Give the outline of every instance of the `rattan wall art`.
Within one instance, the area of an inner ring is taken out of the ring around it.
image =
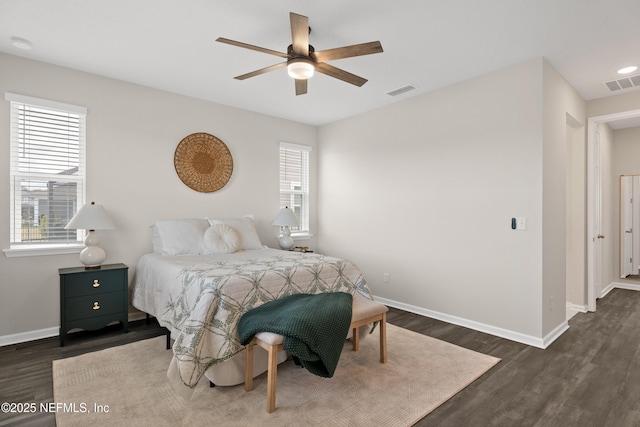
[[[226,185],[230,179],[233,171],[233,159],[227,146],[218,138],[210,134],[201,132],[188,135],[178,144],[174,156],[174,164],[176,172],[183,183],[195,191],[206,193],[218,191]]]

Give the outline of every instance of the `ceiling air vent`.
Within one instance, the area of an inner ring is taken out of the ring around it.
[[[413,85],[409,84],[409,85],[404,86],[393,90],[389,92],[387,92],[387,95],[392,96],[397,96],[408,92],[416,89],[417,87]]]
[[[637,75],[629,76],[614,80],[605,82],[604,83],[612,92],[616,91],[640,86],[640,74]]]

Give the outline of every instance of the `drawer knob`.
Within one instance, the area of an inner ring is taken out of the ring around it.
[[[94,279],[93,283],[93,287],[96,288],[100,286],[100,284],[98,280],[99,279]]]
[[[100,306],[98,302],[97,301],[93,303],[93,310],[99,310],[100,308]]]

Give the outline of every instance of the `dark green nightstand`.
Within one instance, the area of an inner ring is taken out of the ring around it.
[[[64,346],[67,332],[71,329],[76,328],[88,330],[95,330],[106,326],[113,321],[121,321],[124,327],[124,333],[128,332],[128,267],[124,264],[107,264],[98,269],[87,269],[83,267],[59,268],[60,284],[60,345]]]

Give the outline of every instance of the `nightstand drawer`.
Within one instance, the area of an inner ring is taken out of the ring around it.
[[[67,298],[85,295],[92,295],[123,290],[123,274],[122,270],[110,270],[106,271],[87,272],[80,274],[65,276],[65,295]]]
[[[65,305],[65,320],[70,321],[94,317],[123,312],[125,309],[123,301],[125,301],[124,292],[114,292],[112,293],[102,294],[76,297],[68,299]]]

